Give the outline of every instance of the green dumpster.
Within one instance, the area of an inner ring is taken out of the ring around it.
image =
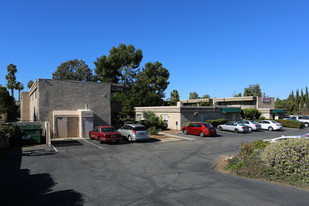
[[[41,143],[41,125],[17,125],[17,126],[19,129],[19,135],[18,135],[20,139],[22,144],[37,144]]]

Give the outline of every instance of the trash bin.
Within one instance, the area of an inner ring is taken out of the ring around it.
[[[18,125],[16,126],[20,129],[18,137],[19,135],[22,144],[37,144],[41,143],[41,125]]]

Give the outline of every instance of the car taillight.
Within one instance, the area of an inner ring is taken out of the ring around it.
[[[243,129],[246,127],[241,127]]]
[[[258,127],[258,125],[255,125],[255,127]]]
[[[131,131],[135,134],[136,134],[136,131],[135,130]]]
[[[276,124],[276,126],[279,126],[279,124]]]

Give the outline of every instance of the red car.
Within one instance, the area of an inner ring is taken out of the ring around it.
[[[182,128],[182,132],[185,134],[193,134],[198,135],[202,137],[207,136],[215,136],[216,134],[216,129],[211,125],[207,123],[191,123],[191,124]]]
[[[98,126],[93,129],[94,130],[89,131],[89,138],[92,139],[96,139],[101,143],[105,142],[114,143],[119,143],[121,139],[122,138],[120,133],[118,132],[117,131],[114,127],[110,126]]]

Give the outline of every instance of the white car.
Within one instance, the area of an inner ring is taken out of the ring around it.
[[[218,129],[221,131],[223,130],[232,131],[236,133],[241,132],[249,132],[249,127],[244,124],[240,122],[231,121],[224,124],[218,125]]]
[[[263,120],[258,122],[261,126],[262,129],[265,129],[270,131],[277,130],[281,130],[282,128],[282,124],[272,120]]]
[[[261,130],[261,125],[256,122],[252,120],[242,120],[239,122],[241,122],[248,126],[250,131],[257,131]]]

